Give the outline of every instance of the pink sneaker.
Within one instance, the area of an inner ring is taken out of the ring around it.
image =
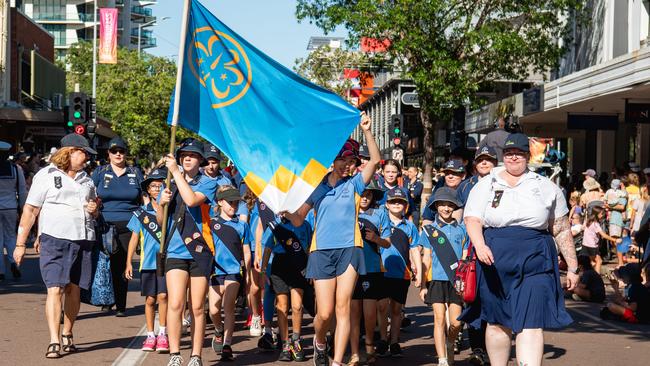
[[[156,350],[160,353],[165,353],[169,352],[169,347],[168,338],[166,334],[159,334],[156,339]]]
[[[151,352],[155,351],[156,347],[156,337],[152,336],[148,336],[150,337],[147,337],[143,344],[142,349],[142,351]]]

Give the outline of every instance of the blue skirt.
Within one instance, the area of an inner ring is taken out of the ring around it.
[[[573,322],[570,315],[566,312],[558,267],[558,256],[553,238],[548,232],[516,226],[501,228],[487,228],[484,232],[486,244],[491,249],[495,262],[492,266],[487,266],[479,261],[477,268],[477,300],[463,311],[459,319],[468,323],[473,327],[479,328],[482,320],[492,324],[499,324],[517,333],[525,329],[552,329],[565,327]]]

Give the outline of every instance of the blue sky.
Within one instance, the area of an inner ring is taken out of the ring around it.
[[[310,37],[324,35],[321,30],[305,21],[299,24],[295,16],[296,0],[201,0],[201,3],[223,22],[236,32],[269,56],[287,67],[292,68],[296,58],[305,57],[308,53],[306,49]],[[171,18],[160,22],[152,28],[154,36],[157,40],[157,46],[146,51],[157,56],[174,57],[178,54],[178,47],[183,1],[179,0],[160,0],[156,5],[152,6],[153,13],[159,20],[166,16]],[[338,30],[331,35],[342,36],[346,34],[344,30]]]

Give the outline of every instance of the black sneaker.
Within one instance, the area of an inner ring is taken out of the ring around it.
[[[270,333],[266,333],[259,339],[258,343],[258,347],[261,351],[270,352],[275,350],[275,347],[273,337]]]
[[[293,335],[291,341],[291,351],[293,359],[294,360],[298,362],[301,362],[305,360],[305,356],[304,351],[301,344],[301,340],[299,336]]]
[[[470,364],[476,366],[480,366],[489,365],[489,362],[487,356],[483,350],[479,348],[475,349],[474,349],[470,356],[468,360]]]
[[[329,357],[334,357],[334,339],[333,335],[327,333],[326,338],[327,349]]]
[[[378,340],[376,344],[376,355],[381,358],[390,357],[389,348],[388,344],[386,341],[382,340]]]
[[[390,353],[391,357],[403,357],[403,353],[399,344],[398,343],[394,343],[390,345]]]
[[[319,350],[314,343],[314,349],[313,362],[314,366],[329,366],[329,358],[328,354],[327,349],[323,350]]]
[[[11,272],[14,279],[19,279],[21,276],[21,271],[20,271],[15,263],[12,263],[10,267]]]
[[[279,356],[278,361],[281,361],[288,362],[292,361],[291,344],[289,341],[284,341],[283,344],[282,350]]]
[[[233,354],[232,349],[230,345],[224,345],[221,352],[221,356],[220,360],[223,361],[229,361],[233,360]]]

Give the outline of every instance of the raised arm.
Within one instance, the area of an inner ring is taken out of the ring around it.
[[[360,126],[363,131],[364,135],[368,148],[370,156],[370,160],[366,165],[361,173],[365,184],[368,184],[373,177],[377,166],[381,159],[381,154],[379,148],[371,131],[372,122],[369,116],[364,112],[362,112]]]

